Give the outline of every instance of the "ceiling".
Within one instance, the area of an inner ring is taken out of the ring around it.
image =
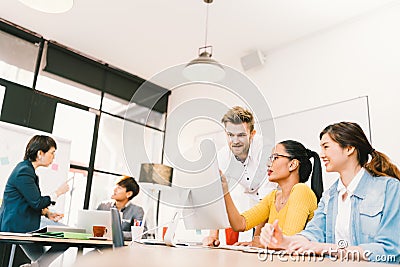
[[[189,61],[197,56],[197,49],[204,44],[206,5],[202,0],[148,0],[144,1],[130,0],[107,1],[103,0],[74,0],[74,7],[64,14],[47,14],[29,8],[16,0],[0,0],[0,17],[40,34],[46,39],[53,40],[127,71],[147,79],[166,68]],[[216,0],[209,7],[209,26],[208,43],[214,46],[214,58],[224,64],[240,68],[240,57],[258,48],[266,54],[292,42],[331,29],[336,26],[361,18],[382,7],[398,1],[390,0],[226,0]]]

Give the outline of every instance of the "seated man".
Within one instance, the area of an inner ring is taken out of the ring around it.
[[[123,176],[116,184],[113,193],[114,194],[110,197],[114,200],[103,202],[97,207],[97,210],[109,210],[113,207],[117,208],[123,214],[122,219],[122,227],[124,238],[124,240],[128,241],[132,240],[131,230],[131,226],[133,226],[135,221],[142,221],[144,214],[144,212],[142,208],[130,202],[139,192],[139,187],[137,183],[133,177]],[[146,231],[146,225],[143,230]]]

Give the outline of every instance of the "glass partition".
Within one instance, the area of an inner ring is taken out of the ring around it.
[[[120,99],[113,96],[109,94],[105,94],[104,96],[102,110],[115,115],[146,125],[162,130],[164,129],[165,117],[165,113],[160,113],[156,111],[153,111],[146,107]]]
[[[46,63],[46,47],[45,49],[37,81],[36,89],[43,92],[81,104],[92,108],[99,109],[101,101],[101,91],[89,87],[61,77],[50,73],[43,70]]]
[[[140,168],[140,164],[146,162],[161,163],[161,157],[163,138],[163,132],[148,128],[138,124],[134,123],[103,113],[100,120],[98,144],[96,153],[95,168],[98,170],[129,175],[136,178],[139,176]],[[124,122],[127,130],[132,137],[125,143],[123,139],[124,127]],[[126,160],[130,161],[128,165],[134,167],[129,170]],[[130,155],[128,159],[125,158],[128,153]]]
[[[6,89],[6,87],[0,85],[0,116],[1,114],[2,106],[3,104],[4,96]]]
[[[38,55],[39,47],[34,44],[4,32],[0,31],[0,78],[1,78],[32,88],[34,75],[35,66]]]
[[[57,105],[54,122],[53,131],[54,135],[71,140],[71,163],[82,166],[88,166],[89,164],[91,148],[93,136],[95,117],[93,113],[83,110],[59,103]]]

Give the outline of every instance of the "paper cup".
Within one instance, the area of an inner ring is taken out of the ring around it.
[[[168,228],[169,227],[163,227],[162,230],[162,240],[164,240],[165,235]]]
[[[134,241],[142,239],[142,235],[144,228],[143,226],[131,226],[131,228],[132,240]]]

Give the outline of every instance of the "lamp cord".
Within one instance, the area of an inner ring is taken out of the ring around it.
[[[133,242],[137,242],[136,239],[154,230],[156,230],[167,225],[168,225],[174,221],[174,219],[171,220],[163,224],[147,230],[148,231],[145,231],[139,235],[134,237],[132,237],[132,241],[131,241],[129,246],[131,246],[135,243]],[[184,219],[195,214],[195,212],[193,212],[184,216],[182,216],[178,219],[180,220]]]
[[[209,9],[209,5],[211,4],[207,3],[206,14],[205,29],[205,42],[204,46],[206,47],[207,45],[208,29],[208,21]]]

